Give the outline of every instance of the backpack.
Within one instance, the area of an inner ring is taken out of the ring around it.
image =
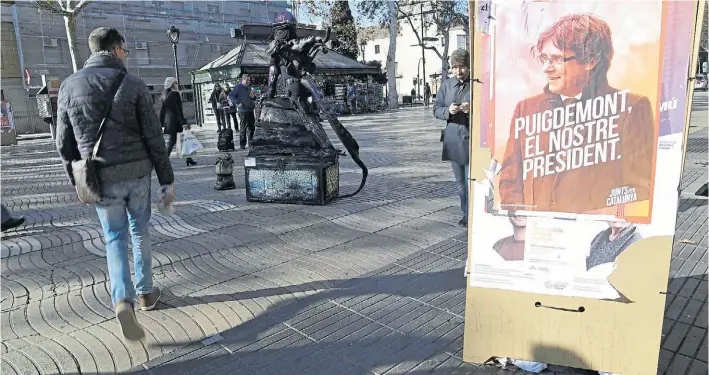
[[[233,168],[234,162],[230,154],[226,153],[224,156],[217,158],[215,165],[215,170],[217,174],[217,180],[214,186],[214,190],[230,190],[236,188],[235,183],[233,177]]]

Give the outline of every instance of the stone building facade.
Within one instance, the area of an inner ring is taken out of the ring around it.
[[[177,57],[181,83],[184,89],[185,111],[188,118],[194,118],[189,71],[197,69],[235,47],[236,41],[230,37],[230,29],[245,24],[271,23],[277,13],[290,8],[285,1],[96,1],[84,8],[77,20],[76,37],[82,62],[89,56],[87,37],[93,29],[102,26],[116,27],[124,36],[130,53],[127,63],[130,72],[142,78],[150,86],[157,103],[165,77],[174,75],[174,60],[172,46],[166,34],[168,27],[174,26],[180,29],[180,39],[177,45]],[[33,91],[42,86],[42,75],[58,77],[60,81],[72,73],[71,63],[63,17],[38,8],[31,2],[3,2],[1,6],[2,23],[3,61],[16,54],[14,65],[2,70],[2,80],[3,92],[13,105],[18,133],[47,132],[49,127],[37,116],[35,99],[31,97]],[[27,85],[23,82],[25,68],[29,73],[31,82]],[[6,37],[13,50],[6,49]]]

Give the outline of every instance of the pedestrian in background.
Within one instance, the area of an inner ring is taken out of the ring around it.
[[[169,157],[177,142],[178,133],[182,133],[183,127],[190,128],[184,116],[182,102],[177,80],[175,77],[166,77],[164,84],[164,90],[162,94],[162,103],[159,118],[165,134],[169,136],[167,148],[167,153]],[[191,157],[187,157],[186,162],[187,166],[198,165]],[[177,150],[178,154],[182,151]]]
[[[250,88],[250,79],[248,75],[242,74],[240,78],[241,82],[233,89],[229,95],[230,101],[236,105],[239,117],[240,137],[240,148],[244,149],[247,143],[247,139],[250,146],[255,129],[255,120],[254,111],[255,105],[254,101],[255,95],[252,88]]]
[[[355,114],[357,113],[356,104],[356,87],[353,81],[348,86],[348,91],[347,95],[349,106],[350,104],[350,112],[351,114]]]
[[[58,100],[56,145],[72,185],[77,185],[77,177],[81,184],[76,187],[85,193],[89,178],[81,174],[89,169],[73,171],[73,161],[92,161],[96,168],[100,197],[96,209],[104,232],[107,264],[111,287],[111,297],[124,337],[129,340],[140,340],[146,335],[138,322],[134,310],[136,295],[141,310],[152,310],[161,296],[160,288],[153,288],[151,245],[149,235],[149,225],[151,214],[151,173],[154,168],[162,190],[167,191],[166,203],[171,203],[174,196],[174,177],[162,133],[161,125],[153,106],[153,100],[145,83],[139,78],[128,73],[124,64],[129,52],[121,35],[115,28],[101,27],[91,32],[87,43],[92,54],[82,69],[69,76],[61,85]],[[127,241],[130,232],[136,283],[132,283]]]
[[[222,88],[219,84],[215,84],[212,92],[208,101],[212,106],[213,112],[215,116],[217,123],[218,129],[218,133],[221,131],[223,118],[222,110],[219,98],[222,92]]]
[[[228,111],[226,111],[225,117],[227,117],[227,122],[229,125],[230,130],[231,129],[231,125],[233,122],[234,130],[239,132],[239,126],[237,118],[237,108],[236,104],[231,101],[231,94],[233,90],[227,83],[226,95],[227,99]]]
[[[225,84],[225,88],[219,95],[219,102],[221,105],[222,123],[222,127],[226,129],[227,128],[231,129],[230,112],[231,112],[230,103],[228,97],[231,90],[228,84]]]
[[[467,227],[468,215],[468,202],[469,150],[469,138],[470,84],[469,75],[470,57],[468,51],[464,49],[458,49],[452,53],[450,60],[453,76],[444,81],[439,89],[434,106],[434,117],[446,121],[446,127],[444,133],[442,159],[451,163],[458,188],[460,203],[464,216],[458,224],[463,227]]]
[[[430,103],[431,89],[429,83],[427,82],[424,86],[424,98],[425,106],[428,107]]]

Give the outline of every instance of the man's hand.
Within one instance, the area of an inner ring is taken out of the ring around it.
[[[461,104],[460,109],[462,111],[467,114],[469,113],[470,108],[470,104],[469,102],[465,102]]]
[[[176,194],[174,189],[174,185],[170,184],[172,185],[165,185],[160,188],[163,189],[164,193],[164,204],[167,205],[171,205],[174,200]]]
[[[455,103],[454,103],[450,105],[449,109],[449,113],[452,115],[454,115],[460,111],[461,107]]]

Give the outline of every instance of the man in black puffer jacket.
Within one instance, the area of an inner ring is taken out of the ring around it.
[[[58,100],[57,148],[73,185],[72,161],[86,159],[91,155],[109,98],[107,96],[114,81],[121,71],[126,73],[114,97],[97,153],[98,175],[101,188],[101,201],[95,206],[104,231],[109,277],[111,282],[112,298],[124,336],[132,341],[144,338],[144,333],[135,316],[133,304],[137,292],[138,302],[142,311],[154,308],[160,296],[160,289],[153,288],[149,228],[151,209],[151,172],[155,169],[158,181],[168,191],[166,200],[171,201],[174,196],[173,182],[174,178],[162,133],[161,125],[153,107],[153,101],[146,85],[141,79],[127,73],[124,63],[129,51],[125,47],[125,40],[115,28],[100,27],[91,33],[88,42],[92,54],[82,69],[67,78],[61,85]],[[127,240],[129,230],[132,238],[136,285],[132,282],[129,265]]]

